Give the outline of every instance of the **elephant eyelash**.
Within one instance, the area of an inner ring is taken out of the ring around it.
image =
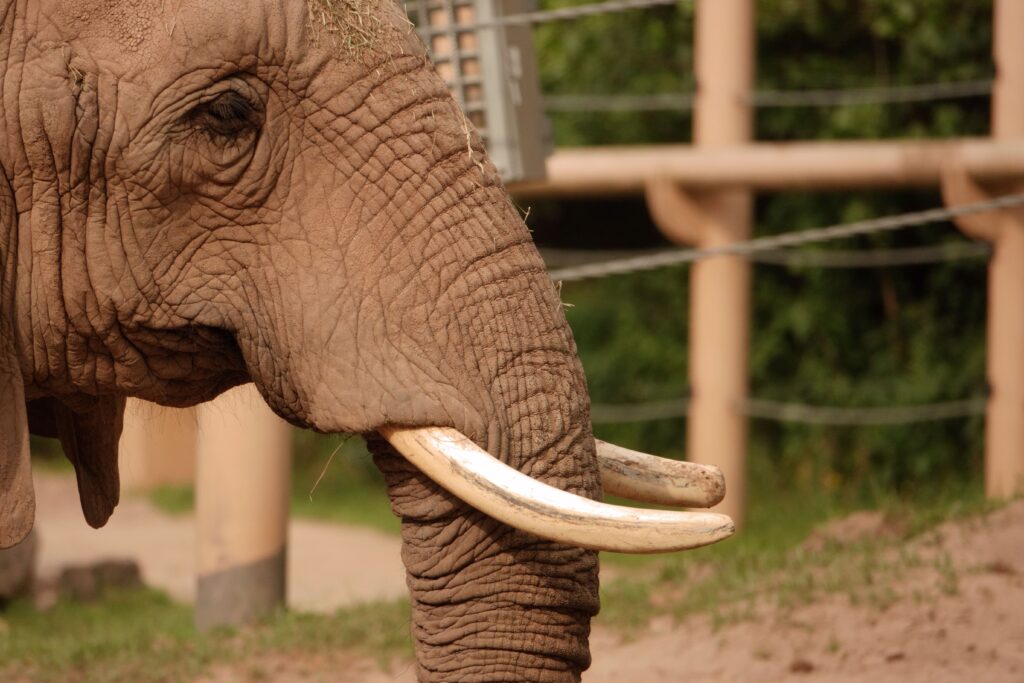
[[[188,116],[191,127],[198,129],[217,139],[232,141],[258,130],[262,123],[262,109],[243,94],[234,90],[228,90],[207,101],[200,104],[191,111]]]

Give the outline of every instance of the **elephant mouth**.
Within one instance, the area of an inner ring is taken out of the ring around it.
[[[456,429],[436,427],[412,428],[389,426],[377,430],[403,457],[442,487],[471,506],[508,525],[546,539],[588,549],[641,554],[684,550],[712,544],[733,535],[736,527],[728,516],[714,513],[659,510],[624,507],[591,500],[544,484],[502,463]],[[693,507],[709,507],[721,501],[725,493],[724,479],[718,468],[657,457],[597,441],[597,456],[605,492],[640,502]]]

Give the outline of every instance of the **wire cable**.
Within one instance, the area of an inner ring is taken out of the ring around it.
[[[866,87],[862,88],[793,90],[764,90],[751,92],[747,102],[757,108],[804,107],[820,107],[927,102],[974,98],[990,96],[993,85],[991,78],[950,82]],[[694,109],[695,93],[681,91],[650,94],[554,94],[544,96],[544,109],[554,112],[620,112],[643,111],[688,111]]]
[[[504,16],[488,21],[432,27],[422,26],[417,28],[417,32],[424,36],[443,34],[451,31],[466,32],[510,26],[529,26],[613,13],[663,6],[676,6],[679,0],[607,0],[609,1],[549,10],[543,10]]]
[[[949,208],[937,208],[800,231],[796,231],[735,243],[706,248],[687,249],[551,270],[548,275],[555,281],[570,282],[652,270],[691,263],[716,256],[747,256],[787,248],[848,238],[856,236],[901,230],[950,220],[957,217],[1024,205],[1024,192]]]
[[[982,396],[962,400],[913,405],[897,405],[874,407],[855,407],[825,406],[752,398],[745,402],[741,412],[748,417],[781,422],[828,426],[895,426],[975,416],[985,414],[987,399]],[[591,410],[592,422],[596,424],[621,424],[680,418],[688,415],[689,401],[683,398],[628,404],[593,404]]]
[[[750,259],[758,264],[798,268],[833,269],[877,268],[945,263],[977,259],[988,259],[992,254],[991,246],[985,243],[966,242],[962,243],[950,243],[932,246],[884,249],[852,250],[811,250],[793,251],[789,250],[769,251],[751,255]]]
[[[749,417],[776,421],[820,425],[842,426],[899,425],[966,417],[984,414],[987,401],[983,396],[961,400],[918,405],[899,405],[879,407],[854,407],[818,406],[753,398],[746,401],[742,412]]]
[[[591,404],[591,419],[594,424],[616,424],[646,422],[658,420],[680,418],[686,416],[689,410],[689,401],[684,398],[653,401],[631,404]]]
[[[868,87],[864,88],[761,91],[752,92],[749,103],[758,108],[783,107],[819,107],[868,104],[925,102],[954,99],[963,99],[990,96],[993,85],[992,79],[982,79],[952,82]]]
[[[757,264],[793,268],[847,269],[926,265],[964,261],[988,259],[992,252],[991,245],[979,242],[951,242],[932,246],[844,250],[837,249],[821,250],[786,250],[767,251],[749,255],[749,259]],[[550,269],[586,265],[642,255],[658,255],[676,253],[678,249],[600,250],[570,249],[539,247],[542,256]]]
[[[672,92],[670,93],[646,94],[546,94],[543,98],[544,110],[551,112],[629,112],[652,111],[691,111],[695,104],[695,94],[688,92]]]

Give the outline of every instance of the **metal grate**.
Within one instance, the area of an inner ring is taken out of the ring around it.
[[[506,182],[544,178],[545,160],[552,147],[548,123],[543,115],[531,29],[527,26],[493,26],[503,16],[526,12],[533,9],[532,0],[409,0],[406,4],[407,12],[427,46],[438,72],[449,86],[455,99],[484,140],[491,158]]]

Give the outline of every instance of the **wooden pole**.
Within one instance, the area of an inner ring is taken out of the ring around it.
[[[1004,220],[1000,237],[994,244],[994,252],[989,271],[989,280],[987,372],[991,392],[986,421],[985,479],[987,496],[1006,499],[1024,491],[1024,222],[1019,215]]]
[[[196,607],[196,624],[201,629],[224,625],[244,625],[265,616],[285,604],[286,572],[286,541],[290,484],[291,444],[289,426],[272,413],[251,384],[235,389],[199,408],[198,473],[196,495],[199,574]]]
[[[746,461],[747,421],[741,411],[746,399],[751,276],[749,262],[739,257],[716,257],[696,263],[691,270],[689,361],[691,399],[687,438],[687,458],[696,462],[720,466],[727,482],[726,497],[716,509],[742,524],[746,513]],[[720,148],[746,145],[752,138],[753,118],[749,100],[754,78],[754,4],[752,0],[699,0],[696,7],[695,60],[697,91],[694,113],[694,144],[699,148]],[[746,189],[725,189],[707,192],[699,200],[705,218],[700,227],[702,246],[714,246],[749,239],[752,216],[752,193]]]
[[[986,491],[989,496],[1007,498],[1022,491],[1024,484],[1024,223],[1019,212],[1001,212],[998,238],[993,242],[994,252],[989,271],[988,378],[992,392],[987,414],[986,455]],[[1020,40],[1024,25],[1024,3],[1019,0],[996,0],[994,7],[994,56],[996,75],[992,104],[992,136],[998,142],[1024,140],[1024,44]]]
[[[548,177],[545,181],[509,183],[509,191],[521,199],[576,196],[640,195],[652,180],[670,180],[690,190],[741,188],[757,191],[830,190],[885,187],[937,187],[943,168],[954,158],[964,165],[973,177],[989,181],[1019,177],[1024,164],[1024,140],[993,140],[987,137],[940,140],[808,141],[777,143],[756,142],[736,147],[715,147],[684,144],[586,147],[557,150],[547,161]]]
[[[998,211],[961,218],[956,222],[963,231],[974,238],[989,241],[994,248],[988,276],[987,375],[990,392],[986,415],[985,462],[985,486],[988,497],[1005,499],[1024,492],[1024,210]],[[996,144],[1013,144],[1024,140],[1024,44],[1018,39],[1024,28],[1024,3],[1019,0],[997,0],[994,6],[994,56],[996,76],[992,104],[992,138]],[[943,178],[943,191],[947,204],[956,205],[983,200],[995,194],[1022,191],[1021,183],[983,187],[963,164],[947,169]]]
[[[196,414],[194,409],[181,409],[167,408],[136,399],[128,399],[122,434],[119,446],[119,469],[121,476],[122,491],[150,491],[161,486],[192,486],[195,481]]]
[[[748,261],[737,257],[715,257],[695,263],[691,271],[689,365],[691,397],[687,436],[687,457],[690,461],[720,466],[726,478],[726,497],[715,509],[730,515],[738,525],[745,519],[747,421],[741,410],[747,395],[747,380],[751,274]],[[752,114],[749,102],[754,70],[754,9],[752,0],[699,0],[696,7],[695,45],[697,90],[693,136],[695,149],[702,151],[730,150],[747,144],[752,136]],[[671,240],[703,247],[718,246],[748,239],[751,231],[752,194],[748,188],[723,188],[694,192],[683,188],[670,177],[646,182],[646,196],[653,219]]]

